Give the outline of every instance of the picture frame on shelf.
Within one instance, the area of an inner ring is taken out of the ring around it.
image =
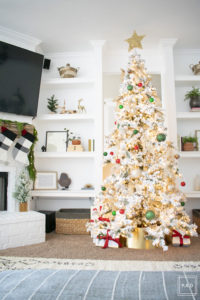
[[[197,151],[200,151],[200,130],[195,130],[195,135],[197,139]]]
[[[34,182],[34,190],[57,190],[58,188],[58,176],[56,171],[49,172],[45,172],[39,171],[36,174],[36,178]]]
[[[68,139],[67,132],[65,131],[47,131],[46,134],[46,142],[45,146],[46,148],[46,152],[65,152],[67,151],[67,147]]]

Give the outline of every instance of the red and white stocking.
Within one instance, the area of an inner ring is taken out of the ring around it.
[[[12,153],[15,160],[24,164],[27,165],[29,164],[28,158],[28,154],[33,143],[35,139],[35,138],[32,134],[28,132],[24,129],[22,132],[22,135],[18,140],[14,148]]]

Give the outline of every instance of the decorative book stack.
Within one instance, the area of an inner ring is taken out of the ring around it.
[[[93,139],[89,139],[88,142],[88,151],[91,151],[89,152],[94,151],[95,151],[95,140]]]

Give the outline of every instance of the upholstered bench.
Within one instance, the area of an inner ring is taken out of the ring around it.
[[[0,211],[0,249],[5,249],[34,244],[45,242],[45,215],[34,211],[22,212],[16,212]]]

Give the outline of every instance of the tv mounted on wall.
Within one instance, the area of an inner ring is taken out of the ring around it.
[[[37,112],[39,93],[40,88],[41,76],[44,56],[40,54],[15,46],[0,41],[0,112],[11,113],[20,115],[31,116],[36,116]]]

